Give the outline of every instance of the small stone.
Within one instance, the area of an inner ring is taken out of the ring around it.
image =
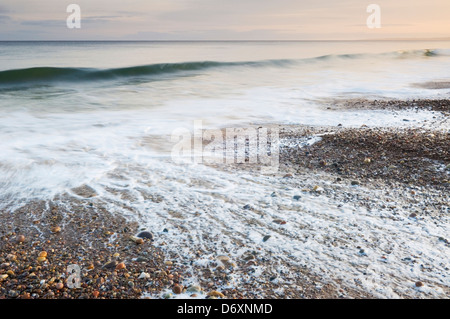
[[[142,244],[144,243],[143,239],[135,236],[130,236],[130,240],[136,243],[137,244]]]
[[[301,198],[301,196],[299,195],[294,195],[293,198],[295,200],[300,200]]]
[[[51,230],[53,233],[57,233],[61,232],[61,227],[57,226],[55,226],[51,228]]]
[[[225,295],[220,292],[216,291],[212,291],[208,293],[207,296],[212,297],[216,297],[225,298]]]
[[[224,263],[229,262],[230,260],[230,258],[229,257],[224,255],[221,255],[217,257],[218,260]]]
[[[116,270],[121,270],[126,268],[126,266],[123,262],[118,264],[117,263]]]
[[[216,267],[216,271],[220,271],[218,272],[223,271],[225,270],[225,267],[221,265],[220,265]]]
[[[7,279],[9,275],[7,274],[4,274],[0,275],[0,281]]]
[[[272,236],[269,235],[267,235],[263,237],[263,242],[265,242]]]
[[[181,294],[183,290],[183,286],[179,285],[175,285],[173,288],[173,292],[176,294]]]
[[[37,260],[39,262],[44,262],[48,259],[45,257],[38,257]]]
[[[187,289],[187,292],[198,293],[202,291],[201,287],[200,286],[192,285],[193,286],[189,286]]]
[[[291,178],[294,176],[291,174],[287,174],[282,177],[284,178]]]
[[[416,218],[417,216],[417,214],[416,213],[412,213],[408,216],[411,218]]]
[[[98,298],[99,294],[100,294],[99,291],[95,290],[97,291],[95,291],[92,293],[94,298]]]
[[[417,287],[421,287],[425,285],[420,281],[416,282],[415,285]]]
[[[25,241],[25,236],[21,235],[20,235],[18,236],[17,237],[17,242],[22,243]]]
[[[150,278],[150,274],[146,273],[147,272],[142,272],[138,278],[139,279],[146,279]]]
[[[167,266],[172,266],[173,264],[173,262],[171,261],[166,261],[163,263]]]
[[[62,290],[64,288],[64,284],[60,282],[56,284],[55,287],[57,290]]]
[[[40,253],[39,252],[39,257],[45,257],[46,258],[47,256],[47,252],[43,251]]]
[[[135,285],[133,281],[129,281],[128,284],[128,285],[130,288],[134,288]]]
[[[108,269],[112,269],[116,268],[117,264],[117,261],[111,261],[107,263],[103,266],[103,268]]]
[[[136,236],[140,238],[152,240],[153,239],[153,235],[149,232],[147,231],[145,231],[140,233]]]
[[[365,164],[370,164],[372,160],[369,158],[365,158],[364,161]]]
[[[313,189],[313,191],[315,191],[317,193],[321,193],[325,190],[323,188],[319,186],[315,186]]]
[[[283,220],[279,219],[275,219],[273,222],[280,225],[285,225],[287,222]]]
[[[354,186],[360,185],[359,184],[359,182],[357,181],[351,181],[351,185]]]
[[[169,299],[173,296],[172,295],[171,293],[168,293],[164,294],[163,298],[165,299]]]
[[[244,206],[243,209],[247,210],[251,209],[251,206],[248,204]]]

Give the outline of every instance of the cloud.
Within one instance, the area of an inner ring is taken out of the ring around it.
[[[6,23],[12,20],[12,18],[10,16],[6,15],[2,15],[4,14],[0,15],[0,23]]]
[[[353,38],[368,32],[365,23],[367,16],[366,7],[371,2],[363,3],[359,0],[225,0],[127,0],[77,0],[82,12],[82,29],[68,32],[66,26],[67,4],[57,0],[1,0],[0,11],[0,41],[5,34],[23,36],[23,30],[30,30],[37,37],[60,39],[79,37],[102,40],[107,39],[174,40],[249,40],[322,39],[326,38],[337,39]],[[450,2],[446,0],[398,0],[394,3],[387,0],[377,0],[382,9],[382,30],[373,31],[387,36],[391,33],[403,32],[405,35],[430,34],[437,36],[450,36],[450,21],[447,16],[450,9]]]

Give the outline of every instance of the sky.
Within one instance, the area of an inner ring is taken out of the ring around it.
[[[0,0],[0,40],[342,40],[404,38],[450,38],[450,0],[271,0],[82,0]],[[69,15],[65,10],[69,4],[78,4],[81,9],[81,29],[68,29],[66,22]],[[367,13],[366,8],[373,3],[381,7],[381,28],[368,29],[366,22],[371,13]]]

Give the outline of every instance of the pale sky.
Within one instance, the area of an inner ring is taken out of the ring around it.
[[[450,0],[278,0],[89,0],[0,0],[0,40],[324,40],[394,38],[450,38]],[[69,15],[65,10],[70,3],[78,4],[81,8],[81,29],[67,29],[66,20]],[[369,15],[366,11],[367,6],[373,3],[381,6],[381,29],[369,29],[365,23]]]

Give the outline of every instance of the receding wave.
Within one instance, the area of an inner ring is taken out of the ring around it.
[[[268,60],[258,61],[234,62],[203,61],[199,62],[167,63],[155,64],[121,68],[104,69],[84,68],[35,67],[31,68],[0,71],[0,86],[39,84],[62,81],[75,82],[85,82],[103,80],[112,80],[124,78],[147,77],[157,76],[167,74],[191,71],[199,71],[214,68],[239,67],[285,67],[304,62],[312,63],[310,62],[332,61],[333,59],[342,60],[370,57],[389,58],[405,58],[421,56],[430,57],[441,55],[446,55],[444,51],[434,50],[414,50],[410,51],[401,51],[378,54],[355,54],[327,55],[311,58],[297,60],[293,59]]]

